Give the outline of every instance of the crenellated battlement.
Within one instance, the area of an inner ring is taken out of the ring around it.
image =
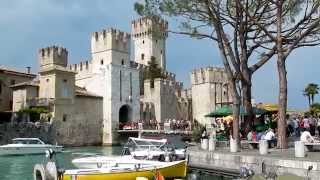
[[[96,39],[94,40],[98,41],[102,39],[106,39],[108,34],[110,34],[115,40],[119,41],[126,42],[130,41],[130,34],[125,32],[120,31],[120,30],[112,28],[107,28],[109,29],[103,29],[103,30],[98,32],[94,32],[92,35],[92,39]]]
[[[66,67],[68,62],[68,53],[67,49],[62,47],[56,46],[50,46],[48,47],[39,49],[38,52],[38,56],[40,64],[40,68],[43,68],[50,65],[57,65],[61,66]]]
[[[151,36],[149,35],[155,36],[159,38],[167,38],[168,34],[167,32],[168,28],[168,22],[165,20],[157,16],[146,16],[148,17],[143,17],[136,20],[133,20],[131,24],[132,24],[132,34],[134,38],[136,38],[144,36]]]
[[[175,81],[176,80],[175,77],[176,79],[176,74],[174,73],[172,73],[167,71],[163,73],[166,79],[168,80]]]
[[[207,68],[202,68],[193,70],[191,73],[191,83],[193,84],[212,83],[223,83],[228,81],[227,78],[224,68],[218,67],[205,67]]]
[[[183,89],[183,83],[181,82],[174,81],[166,79],[159,78],[155,78],[157,79],[154,79],[154,85],[152,88],[151,81],[149,80],[145,80],[144,83],[144,88],[150,89],[154,89],[157,88],[162,90],[163,91],[171,91],[176,93],[178,97],[179,95],[180,97],[181,92]]]
[[[92,64],[91,65],[91,61],[87,60],[87,61],[84,60],[82,61],[81,62],[76,64],[72,64],[68,65],[69,69],[78,73],[86,72],[90,72]]]
[[[92,53],[102,52],[108,50],[117,50],[125,53],[129,53],[130,49],[130,34],[125,32],[123,32],[117,29],[110,28],[108,29],[104,29],[101,31],[92,33],[91,40],[91,49]]]

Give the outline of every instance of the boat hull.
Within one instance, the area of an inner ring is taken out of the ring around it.
[[[39,146],[37,147],[0,147],[0,156],[13,155],[20,155],[37,154],[45,154],[47,150],[51,149],[55,151],[56,152],[60,152],[64,149],[63,148],[62,146]]]
[[[170,165],[157,168],[149,168],[137,170],[128,170],[116,172],[107,172],[103,173],[98,170],[95,173],[94,170],[82,170],[71,172],[66,171],[66,172],[63,176],[63,180],[75,180],[73,179],[80,180],[117,180],[121,179],[122,180],[135,180],[137,176],[138,177],[145,177],[149,179],[151,179],[155,177],[157,171],[161,173],[161,175],[165,177],[165,178],[186,177],[187,169],[187,165],[186,161],[177,161],[179,162],[171,163]]]

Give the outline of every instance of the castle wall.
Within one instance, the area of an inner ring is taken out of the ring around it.
[[[69,146],[100,145],[102,142],[102,119],[103,115],[102,102],[103,102],[101,98],[97,98],[77,96],[75,99],[73,104],[64,103],[55,106],[54,118],[52,122],[54,127],[54,139],[60,144]]]
[[[154,105],[155,117],[155,118],[158,122],[162,122],[166,119],[177,119],[179,118],[178,109],[178,99],[176,95],[176,82],[160,79],[155,79],[154,82],[154,87],[151,86],[151,84],[150,80],[148,80],[144,81],[144,92],[143,101],[145,102],[149,102]]]
[[[203,124],[211,124],[212,118],[203,117],[209,113],[224,105],[229,105],[232,101],[231,95],[229,89],[228,81],[227,76],[223,68],[210,67],[198,69],[193,71],[191,75],[192,90],[192,104],[193,118]]]

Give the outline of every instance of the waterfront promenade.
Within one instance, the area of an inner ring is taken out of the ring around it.
[[[275,174],[279,175],[290,174],[296,175],[302,177],[308,177],[312,180],[318,180],[320,176],[320,152],[306,152],[307,156],[303,158],[295,158],[294,148],[284,150],[278,149],[269,149],[269,153],[265,155],[260,155],[258,150],[241,149],[241,152],[231,153],[228,147],[223,148],[219,147],[214,151],[203,150],[196,146],[192,146],[194,147],[189,147],[187,152],[189,157],[189,166],[192,168],[196,168],[203,169],[206,171],[212,172],[218,175],[225,176],[235,176],[239,174],[240,167],[248,167],[253,169],[256,174],[267,174],[271,176]]]

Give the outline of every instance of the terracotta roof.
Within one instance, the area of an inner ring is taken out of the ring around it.
[[[3,73],[10,74],[20,76],[29,76],[30,78],[34,78],[37,76],[34,74],[28,73],[18,70],[12,68],[6,67],[0,65],[0,72],[5,72]]]
[[[39,81],[28,81],[26,82],[19,83],[9,86],[12,88],[22,87],[27,86],[32,86],[39,87]]]

